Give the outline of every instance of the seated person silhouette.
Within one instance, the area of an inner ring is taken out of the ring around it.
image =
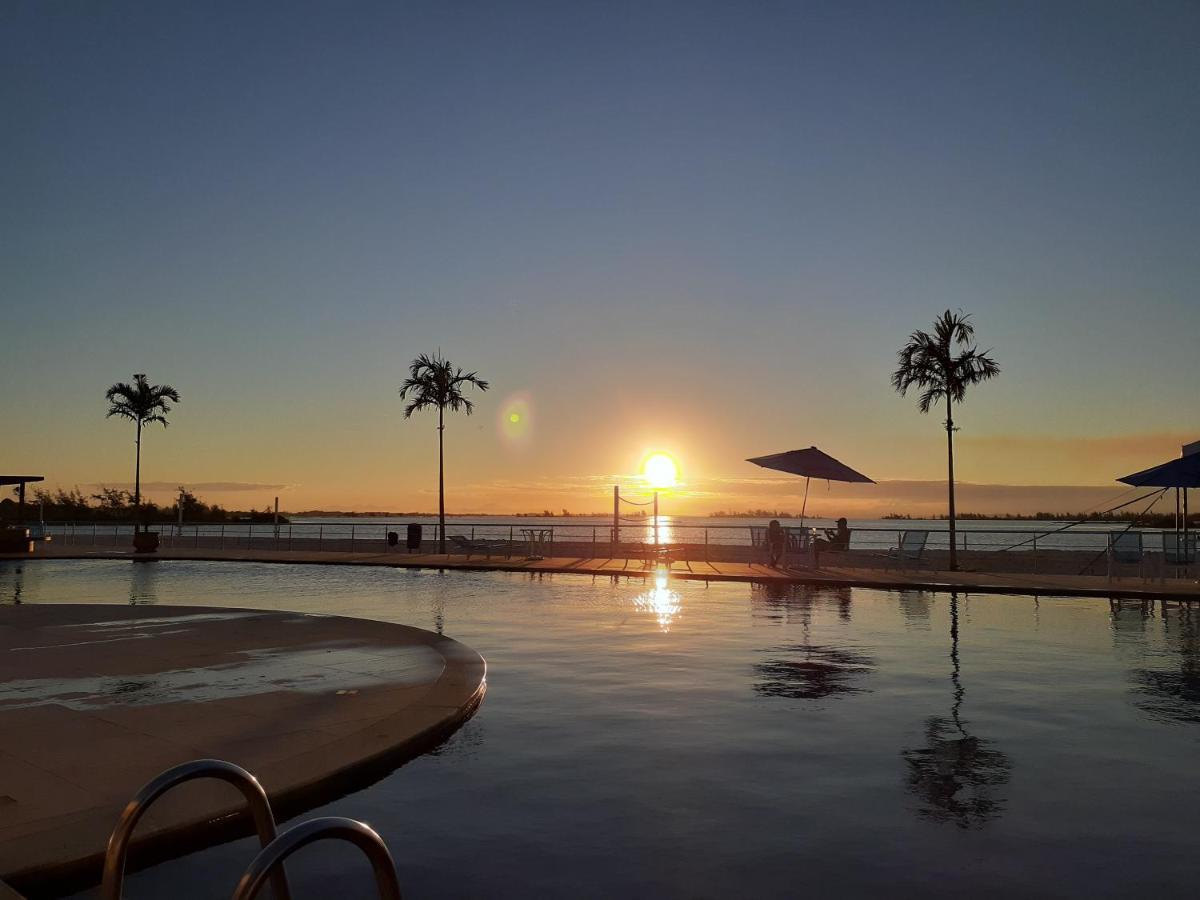
[[[848,550],[850,538],[850,531],[848,527],[847,518],[838,518],[835,529],[823,529],[826,537],[816,539],[815,545],[817,552],[828,551],[843,551]]]
[[[767,528],[766,537],[771,567],[778,567],[784,551],[786,533],[778,520],[771,520]]]

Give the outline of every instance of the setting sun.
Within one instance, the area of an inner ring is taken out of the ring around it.
[[[678,478],[678,471],[676,462],[669,456],[663,453],[655,453],[648,457],[643,466],[643,474],[653,488],[666,488],[676,486]]]

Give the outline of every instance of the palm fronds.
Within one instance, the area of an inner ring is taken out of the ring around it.
[[[474,404],[463,392],[465,387],[472,386],[482,391],[488,391],[489,383],[474,372],[465,372],[459,367],[454,366],[439,354],[433,356],[422,354],[412,361],[409,368],[410,375],[403,383],[399,391],[401,398],[410,400],[404,410],[404,417],[409,418],[416,412],[427,408],[448,409],[454,412],[462,411],[469,415],[473,412]]]
[[[956,403],[964,400],[967,388],[1000,374],[1000,367],[990,356],[991,350],[981,352],[973,346],[974,328],[969,315],[947,310],[935,320],[933,332],[914,331],[898,353],[898,366],[891,379],[892,386],[903,396],[911,389],[919,389],[918,409],[926,414],[939,400],[947,398]],[[955,347],[961,348],[962,352],[955,356]]]
[[[169,424],[167,418],[172,409],[171,404],[180,402],[179,392],[170,385],[152,385],[148,383],[145,374],[134,374],[134,384],[119,382],[111,386],[106,392],[106,399],[110,404],[106,417],[123,417],[142,424],[156,422],[162,424],[165,428]]]

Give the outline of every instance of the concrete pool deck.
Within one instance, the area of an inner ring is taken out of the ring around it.
[[[99,605],[0,606],[0,880],[26,892],[56,892],[97,882],[106,841],[124,805],[143,784],[172,765],[198,758],[223,758],[256,774],[281,820],[367,784],[443,740],[473,713],[485,693],[485,661],[471,649],[448,638],[412,627],[349,618],[233,609]],[[131,866],[175,855],[249,830],[236,790],[226,784],[202,779],[179,786],[155,804],[139,825],[131,853]]]
[[[670,565],[671,577],[699,580],[870,587],[900,590],[958,590],[985,593],[1118,597],[1139,599],[1200,600],[1200,571],[1189,578],[1144,579],[1137,577],[1108,578],[1104,576],[1019,572],[940,571],[927,568],[859,568],[840,566],[776,569],[759,563],[677,560]],[[161,549],[153,554],[135,554],[131,548],[86,548],[41,543],[33,555],[0,554],[0,560],[75,559],[149,559],[371,566],[498,571],[538,574],[554,573],[620,577],[647,577],[657,571],[639,559],[572,557],[550,557],[539,560],[477,555],[406,554],[402,551],[374,552],[299,550],[184,548]]]

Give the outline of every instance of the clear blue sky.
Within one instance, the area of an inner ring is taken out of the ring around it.
[[[6,123],[0,149],[4,468],[39,468],[61,483],[129,480],[129,434],[103,416],[103,388],[140,370],[184,395],[171,429],[146,448],[149,479],[290,485],[294,502],[425,508],[435,472],[431,423],[402,423],[396,390],[411,356],[438,348],[494,382],[475,419],[450,425],[450,469],[483,508],[543,506],[536,492],[629,471],[647,448],[670,450],[714,506],[737,505],[710,477],[745,474],[742,457],[816,443],[880,478],[939,478],[943,434],[886,384],[899,344],[946,306],[969,310],[1005,373],[975,393],[963,414],[964,478],[1018,483],[1102,483],[1142,456],[1117,454],[1080,469],[1069,447],[1039,455],[1046,437],[1112,442],[1158,457],[1197,427],[1200,314],[1200,6],[1193,2],[1067,3],[201,3],[6,3],[0,14],[0,95]],[[534,434],[518,449],[496,435],[492,420],[515,390],[529,393]]]

